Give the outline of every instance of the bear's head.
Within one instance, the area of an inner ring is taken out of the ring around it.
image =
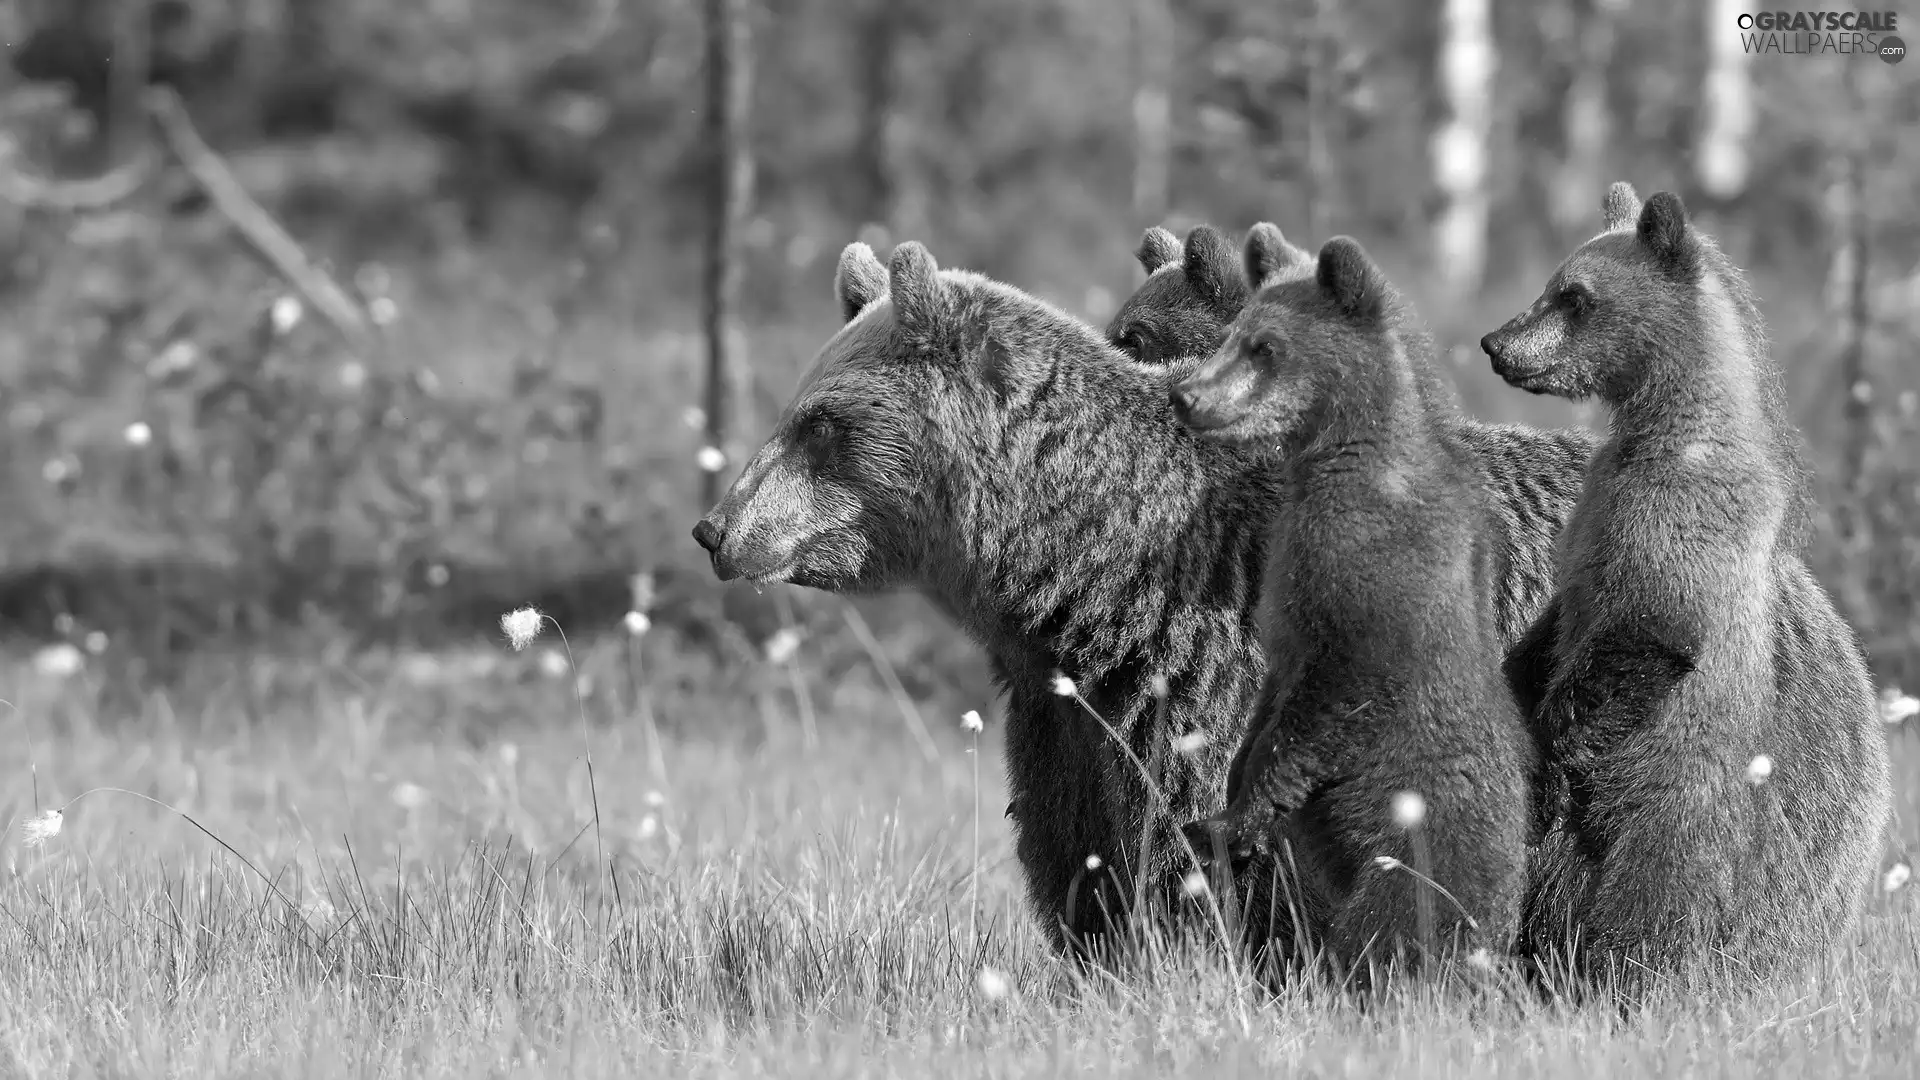
[[[941,271],[925,247],[912,241],[900,244],[884,267],[866,244],[855,242],[843,249],[834,283],[843,325],[822,347],[772,432],[725,494],[692,531],[721,579],[743,578],[759,583],[786,582],[839,592],[866,592],[917,585],[942,553],[942,524],[970,481],[1006,487],[1023,475],[1016,458],[1035,441],[1012,429],[1037,394],[1047,394],[1054,365],[1095,353],[1125,363],[1107,349],[1091,328],[1017,290],[966,271]]]
[[[1209,356],[1218,346],[1228,325],[1244,305],[1250,293],[1249,282],[1260,283],[1271,273],[1303,262],[1311,265],[1311,257],[1288,244],[1276,226],[1261,222],[1249,233],[1244,261],[1237,257],[1225,235],[1210,225],[1199,225],[1190,231],[1183,246],[1169,231],[1156,226],[1145,231],[1135,256],[1149,277],[1121,306],[1105,330],[1108,342],[1134,359],[1148,363],[1163,363],[1176,358]]]
[[[1325,404],[1341,396],[1342,387],[1367,374],[1383,348],[1396,348],[1401,300],[1358,241],[1342,236],[1329,240],[1311,264],[1313,273],[1267,273],[1265,283],[1231,325],[1221,347],[1189,377],[1174,385],[1170,395],[1177,418],[1203,437],[1217,441],[1286,443],[1329,419]]]
[[[1577,399],[1597,397],[1613,405],[1627,399],[1644,380],[1649,357],[1699,334],[1698,306],[1713,254],[1709,241],[1691,226],[1681,198],[1669,192],[1658,192],[1642,204],[1630,184],[1618,181],[1609,188],[1603,204],[1604,231],[1569,254],[1531,306],[1480,340],[1495,372],[1513,386],[1534,393]]]

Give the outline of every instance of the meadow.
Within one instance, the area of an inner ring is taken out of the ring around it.
[[[0,667],[7,737],[0,741],[0,789],[9,819],[0,902],[0,1071],[9,1076],[865,1076],[1246,1075],[1911,1076],[1920,1065],[1920,910],[1909,887],[1876,894],[1855,937],[1824,971],[1754,999],[1674,1002],[1626,1015],[1529,999],[1491,977],[1481,992],[1411,988],[1368,1008],[1311,984],[1268,995],[1204,941],[1172,942],[1121,977],[1087,975],[1054,959],[1026,912],[1005,818],[996,707],[944,691],[910,708],[872,663],[823,678],[806,644],[748,662],[686,647],[656,630],[562,643],[551,627],[524,652],[499,641],[456,650],[203,657],[168,690],[112,694],[111,655],[55,647]],[[1890,729],[1903,782],[1887,865],[1908,858],[1920,813],[1913,720]],[[977,737],[959,723],[968,706],[987,718]]]

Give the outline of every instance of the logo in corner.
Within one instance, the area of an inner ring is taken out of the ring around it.
[[[1899,37],[1887,36],[1879,39],[1879,57],[1885,63],[1891,65],[1899,64],[1905,57],[1906,53],[1903,41]]]

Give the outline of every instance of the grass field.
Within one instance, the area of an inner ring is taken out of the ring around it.
[[[1675,1004],[1629,1018],[1521,1001],[1503,993],[1413,991],[1368,1010],[1313,988],[1263,998],[1205,949],[1180,949],[1124,979],[1084,978],[1053,960],[1025,912],[1004,818],[998,733],[989,701],[978,772],[954,702],[926,702],[935,754],[910,733],[884,684],[858,672],[814,689],[819,737],[811,747],[780,673],[731,671],[657,636],[647,641],[644,700],[627,683],[629,642],[575,643],[588,693],[576,700],[565,667],[542,652],[552,634],[522,654],[478,645],[470,654],[328,660],[216,659],[170,695],[118,689],[106,656],[64,676],[16,656],[1,666],[0,794],[11,817],[0,899],[0,1076],[1056,1076],[1065,1074],[1909,1076],[1920,1070],[1920,917],[1911,888],[1876,897],[1855,941],[1827,972],[1757,1001]],[[1910,851],[1917,817],[1913,732],[1894,732],[1902,785],[1894,860]],[[23,823],[64,804],[59,833],[29,845]],[[591,722],[592,787],[583,748],[582,711]]]

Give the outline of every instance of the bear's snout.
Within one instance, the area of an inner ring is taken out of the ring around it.
[[[701,547],[710,554],[718,552],[724,537],[723,532],[708,519],[703,518],[692,528],[692,536]]]
[[[1490,359],[1498,361],[1502,358],[1501,353],[1505,346],[1505,339],[1501,336],[1500,331],[1496,330],[1483,335],[1479,343],[1482,350]]]
[[[1185,425],[1191,422],[1198,400],[1198,395],[1184,384],[1176,384],[1169,391],[1170,404],[1177,419]]]

